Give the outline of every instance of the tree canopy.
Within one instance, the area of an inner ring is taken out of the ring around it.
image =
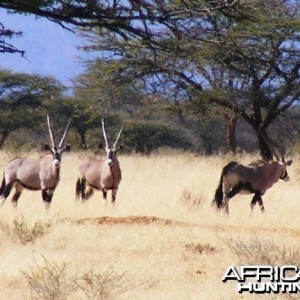
[[[148,43],[133,36],[124,38],[112,33],[95,30],[87,33],[89,39],[92,43],[89,49],[102,52],[102,60],[113,60],[115,65],[111,70],[111,76],[107,77],[121,84],[129,82],[139,81],[143,83],[145,91],[169,102],[174,106],[188,105],[198,111],[205,110],[208,104],[230,111],[245,120],[256,132],[262,157],[266,159],[271,159],[273,155],[267,130],[274,121],[300,100],[300,20],[300,4],[293,1],[270,0],[262,2],[258,0],[244,1],[248,6],[246,17],[242,16],[245,11],[246,7],[235,6],[238,2],[233,3],[233,9],[229,11],[223,9],[198,13],[176,21],[176,28],[163,28],[159,26],[151,31],[156,33],[155,39],[151,39]]]
[[[127,116],[133,116],[139,110],[145,111],[146,105],[150,103],[175,111],[183,125],[187,125],[186,116],[198,116],[209,113],[228,121],[229,134],[235,134],[236,119],[242,118],[256,133],[262,157],[270,160],[273,155],[270,145],[269,129],[284,115],[300,101],[300,2],[291,0],[259,0],[195,1],[191,0],[107,1],[96,0],[86,1],[29,1],[0,1],[0,7],[19,13],[30,13],[40,17],[44,17],[70,30],[80,29],[90,44],[84,49],[100,54],[86,74],[78,78],[78,87],[76,91],[76,100],[62,106],[68,111],[76,114],[78,131],[85,135],[89,125],[95,116],[95,111],[91,111],[90,107],[100,107],[102,115],[111,111],[121,113],[118,109],[121,100]],[[91,97],[86,104],[87,97]]]
[[[0,72],[0,148],[1,150],[6,140],[11,133],[21,128],[34,129],[38,130],[40,125],[41,115],[45,116],[45,110],[46,102],[59,97],[63,90],[62,86],[54,79],[49,77],[44,77],[37,75],[29,75],[21,73],[13,73],[5,70]]]

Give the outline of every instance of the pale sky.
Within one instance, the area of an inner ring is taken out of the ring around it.
[[[0,9],[0,22],[7,28],[23,32],[23,36],[11,40],[7,40],[8,43],[12,44],[21,50],[25,51],[26,60],[20,54],[0,53],[0,69],[8,69],[15,72],[22,72],[31,74],[36,73],[41,75],[52,76],[68,87],[72,86],[71,79],[83,72],[85,68],[80,56],[84,55],[76,48],[85,42],[80,37],[73,33],[50,21],[30,15],[8,14],[5,9]]]

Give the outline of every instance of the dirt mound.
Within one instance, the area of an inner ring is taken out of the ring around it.
[[[130,225],[136,224],[143,225],[155,224],[164,225],[188,225],[188,224],[181,222],[169,219],[162,218],[154,216],[133,216],[119,217],[115,217],[103,216],[105,217],[91,218],[86,218],[77,220],[73,220],[69,219],[64,221],[66,221],[77,224],[82,224],[103,225],[117,225],[121,224]]]
[[[132,216],[116,217],[105,216],[101,217],[91,218],[74,219],[68,218],[61,221],[66,222],[73,224],[80,225],[147,225],[178,226],[185,227],[199,227],[217,232],[236,232],[237,230],[236,225],[226,224],[204,224],[191,223],[175,220],[153,216]],[[277,234],[287,236],[300,236],[300,229],[280,228],[276,228],[261,226],[254,226],[256,225],[246,226],[240,225],[238,230],[245,232],[249,232],[255,234],[262,233],[273,234]]]

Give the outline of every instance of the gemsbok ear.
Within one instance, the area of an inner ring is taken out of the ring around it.
[[[118,148],[119,150],[123,150],[124,148],[124,144],[120,144]]]
[[[291,159],[289,160],[285,163],[288,167],[289,166],[293,163],[293,160]]]
[[[100,149],[104,149],[104,147],[102,143],[100,142],[98,145],[99,150]]]

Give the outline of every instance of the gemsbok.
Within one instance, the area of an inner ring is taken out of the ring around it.
[[[92,196],[95,190],[102,191],[104,201],[108,200],[107,199],[107,193],[110,189],[112,192],[112,203],[115,204],[117,190],[122,178],[120,166],[117,156],[118,151],[123,148],[123,145],[119,145],[119,140],[121,135],[124,128],[125,122],[119,132],[116,140],[112,147],[109,146],[106,133],[104,124],[104,120],[102,118],[102,125],[103,135],[105,142],[106,159],[91,158],[87,158],[79,167],[78,171],[79,175],[76,185],[76,199],[79,200],[80,196],[82,201],[87,200]],[[86,191],[87,186],[88,186],[88,190]]]
[[[215,193],[215,197],[213,203],[219,209],[224,208],[226,213],[229,214],[229,200],[239,193],[254,193],[250,206],[250,216],[257,202],[264,213],[264,207],[262,197],[268,189],[280,179],[288,182],[289,178],[286,167],[292,165],[292,160],[285,161],[283,157],[281,161],[276,155],[277,160],[269,161],[260,160],[253,162],[248,165],[244,165],[237,162],[231,162],[224,167],[221,173],[219,184]]]
[[[63,146],[64,141],[71,121],[69,120],[61,140],[57,147],[54,142],[54,138],[48,114],[47,116],[47,121],[50,137],[51,145],[45,145],[45,150],[49,150],[52,155],[47,154],[36,160],[25,159],[18,157],[10,161],[5,168],[2,183],[0,189],[0,196],[1,206],[4,204],[13,187],[15,188],[15,192],[12,198],[12,202],[13,206],[17,207],[18,200],[24,188],[33,191],[42,190],[42,196],[46,209],[50,208],[50,206],[54,192],[60,180],[60,168],[62,153],[65,151],[70,151],[70,145]]]

